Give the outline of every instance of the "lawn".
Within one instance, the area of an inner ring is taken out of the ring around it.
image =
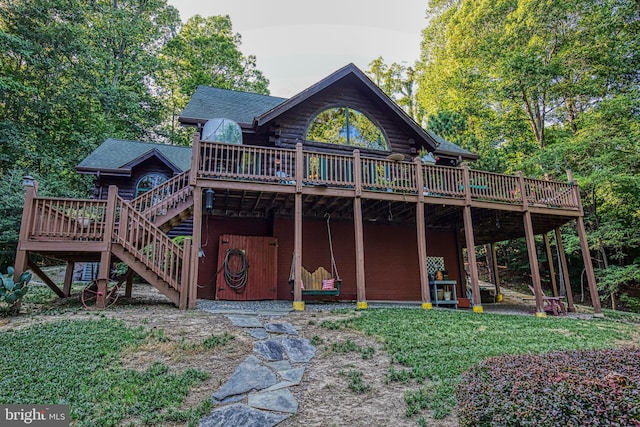
[[[223,327],[203,317],[207,328],[186,329],[186,322],[204,314],[196,311],[182,312],[167,306],[163,311],[182,328],[171,328],[147,305],[134,306],[109,310],[110,319],[97,311],[88,319],[72,319],[77,315],[87,316],[87,312],[71,304],[39,309],[42,321],[34,319],[33,325],[0,332],[3,345],[0,349],[0,388],[3,392],[0,403],[69,404],[74,426],[146,425],[197,425],[199,419],[211,409],[212,403],[207,396],[221,384],[226,375],[219,367],[226,366],[232,370],[245,356],[239,343],[235,348],[230,344],[234,339]],[[405,383],[406,416],[417,416],[417,424],[423,424],[427,410],[433,418],[446,418],[455,405],[455,389],[463,373],[479,362],[493,356],[520,354],[538,354],[558,350],[609,348],[639,343],[637,326],[640,316],[607,313],[606,319],[537,318],[533,316],[482,314],[450,310],[372,309],[364,311],[350,310],[335,314],[336,320],[315,322],[313,313],[304,313],[297,321],[309,324],[308,336],[318,345],[314,332],[323,329],[362,331],[378,340],[391,359],[391,366],[386,374],[388,383]],[[369,345],[359,347],[349,340],[326,343],[327,355],[359,351],[363,357],[356,357],[351,371],[344,369],[351,391],[365,398],[370,389],[357,362],[378,357],[379,352]],[[172,364],[149,360],[135,368],[126,363],[134,353],[143,359],[150,348],[159,348],[179,362]],[[220,365],[204,369],[202,356],[210,359],[217,354]],[[46,302],[47,295],[31,294],[32,302]],[[135,314],[145,320],[132,327],[131,318]],[[67,316],[67,320],[47,319],[62,313]],[[164,329],[174,332],[172,336],[165,335]],[[194,388],[200,389],[199,395],[193,396]],[[29,319],[35,313],[19,316]]]
[[[550,318],[542,319],[531,316],[485,314],[479,315],[467,312],[448,310],[425,311],[396,309],[366,310],[341,322],[346,327],[355,328],[380,338],[393,361],[387,377],[389,381],[414,382],[418,384],[416,390],[405,393],[407,417],[428,409],[435,418],[442,418],[448,415],[455,404],[455,389],[462,373],[477,363],[491,356],[544,353],[557,350],[613,348],[623,343],[637,345],[637,316],[616,316],[616,320],[600,319],[583,320],[562,318]],[[334,323],[324,326],[335,327]]]

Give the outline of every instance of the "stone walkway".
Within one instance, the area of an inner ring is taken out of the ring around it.
[[[216,407],[210,414],[200,420],[200,427],[246,427],[268,427],[276,425],[293,414],[297,413],[298,403],[288,387],[300,384],[306,368],[316,352],[315,347],[306,339],[297,337],[298,331],[288,322],[271,322],[274,316],[286,314],[291,310],[276,310],[270,306],[266,324],[260,319],[257,312],[245,306],[246,313],[227,314],[233,325],[242,328],[255,339],[254,354],[249,356],[234,372],[225,384],[211,396]],[[230,307],[226,307],[227,312],[233,311]]]

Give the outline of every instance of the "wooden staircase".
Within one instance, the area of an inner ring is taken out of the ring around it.
[[[30,265],[29,253],[65,260],[70,264],[80,261],[100,260],[101,266],[98,282],[106,283],[112,255],[116,257],[171,300],[176,305],[183,309],[195,307],[196,287],[189,281],[192,272],[191,239],[185,239],[183,248],[176,244],[165,233],[193,214],[193,191],[189,184],[189,171],[186,171],[152,190],[131,201],[127,201],[118,196],[116,186],[110,187],[107,201],[48,198],[37,197],[34,187],[27,192],[16,260],[16,269],[22,272]],[[59,295],[64,293],[49,278],[43,279]]]
[[[193,190],[189,183],[190,175],[190,171],[187,170],[162,184],[130,201],[134,209],[141,213],[163,231],[166,233],[193,215]]]

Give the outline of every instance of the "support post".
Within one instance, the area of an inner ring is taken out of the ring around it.
[[[368,309],[368,304],[366,300],[365,281],[364,241],[363,234],[363,222],[361,202],[362,182],[362,169],[359,150],[354,150],[354,180],[356,196],[353,201],[355,240],[356,260],[356,274],[357,300],[356,309]]]
[[[179,306],[181,310],[187,309],[191,300],[195,301],[198,295],[192,295],[189,276],[191,262],[190,261],[192,253],[191,244],[191,239],[188,238],[184,240],[183,249],[183,257],[181,269],[180,285]]]
[[[96,308],[106,308],[108,282],[111,269],[111,246],[113,239],[113,232],[115,227],[117,200],[118,190],[116,186],[112,185],[108,187],[108,193],[105,220],[104,233],[103,238],[107,248],[101,253],[97,283],[97,287]]]
[[[134,274],[133,270],[129,269],[126,274],[125,296],[127,298],[131,298],[132,294],[132,290]]]
[[[601,310],[600,298],[598,294],[595,276],[592,264],[583,217],[579,216],[577,219],[577,230],[580,242],[581,250],[591,297],[595,317],[603,317]]]
[[[295,165],[295,171],[296,193],[294,197],[294,244],[293,265],[294,271],[293,302],[293,309],[297,311],[303,311],[305,307],[305,303],[302,299],[302,248],[303,220],[303,207],[302,192],[304,176],[304,157],[303,146],[300,142],[296,144]]]
[[[503,296],[501,292],[500,283],[500,279],[497,260],[495,243],[491,243],[489,248],[491,256],[492,272],[496,293],[496,302],[502,302]]]
[[[26,189],[25,200],[22,214],[18,245],[14,265],[14,281],[17,282],[21,274],[26,270],[28,262],[28,255],[27,251],[21,249],[22,244],[28,240],[34,211],[34,200],[37,195],[37,181],[33,187],[27,187]]]
[[[545,247],[546,255],[548,263],[551,283],[552,287],[553,295],[554,297],[558,297],[560,295],[558,289],[555,273],[553,258],[551,248],[550,241],[548,233],[544,232],[543,236]]]
[[[473,296],[473,312],[479,313],[483,313],[483,309],[481,301],[477,264],[475,254],[475,242],[473,232],[473,228],[471,212],[471,205],[467,205],[463,207],[463,216],[465,233],[465,237],[467,250],[469,270]]]
[[[73,275],[75,263],[72,261],[68,261],[66,267],[66,268],[63,287],[63,293],[65,297],[69,297],[71,293],[71,288],[73,280]]]
[[[418,191],[418,201],[416,205],[416,225],[418,252],[420,275],[420,281],[422,304],[422,309],[433,309],[432,303],[430,298],[428,273],[426,265],[426,234],[425,225],[424,202],[424,183],[422,163],[419,158],[415,160],[416,176],[416,180]]]
[[[357,304],[357,309],[364,309],[368,308],[368,304],[366,300],[365,281],[365,270],[364,249],[363,226],[361,203],[361,198],[357,196],[354,200],[354,215],[355,237],[356,263]]]
[[[294,297],[293,306],[294,310],[300,311],[304,311],[304,302],[302,299],[301,279],[302,271],[302,235],[303,231],[302,226],[303,215],[302,202],[302,193],[296,193],[295,196],[294,221]]]
[[[200,156],[200,132],[198,129],[194,134],[192,140],[192,153],[191,166],[189,178],[189,184],[194,187],[196,186],[198,176],[199,172]]]
[[[202,224],[203,221],[202,216],[203,212],[202,205],[202,192],[203,188],[198,186],[194,186],[193,196],[194,200],[193,215],[193,229],[191,247],[191,255],[189,261],[190,269],[187,287],[180,292],[185,291],[191,293],[190,298],[188,298],[188,308],[195,308],[195,305],[197,297],[197,288],[199,271],[199,250],[201,246],[203,229]],[[191,172],[192,176],[196,173],[192,170]],[[193,289],[196,289],[194,294]]]
[[[536,317],[546,317],[546,314],[543,308],[543,303],[541,282],[536,251],[534,234],[530,211],[526,210],[524,213],[524,219],[525,237],[527,248],[533,285],[535,291],[536,311]]]
[[[567,310],[570,312],[575,312],[575,308],[574,303],[568,270],[568,266],[561,233],[560,228],[556,228],[555,231],[556,243],[558,251],[560,262],[560,267],[561,271],[559,272],[562,276],[564,283],[566,293],[567,301]]]

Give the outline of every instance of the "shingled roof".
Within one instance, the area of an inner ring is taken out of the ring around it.
[[[179,121],[184,124],[190,124],[203,123],[212,118],[227,118],[245,126],[251,126],[255,117],[260,116],[283,102],[287,99],[252,93],[242,92],[205,86],[200,85],[180,116]]]
[[[477,159],[479,156],[464,149],[423,128],[417,123],[377,86],[355,64],[348,64],[308,88],[288,99],[257,94],[203,86],[199,86],[179,118],[180,122],[187,125],[203,124],[208,120],[214,118],[227,118],[233,120],[246,129],[253,129],[265,125],[290,109],[304,102],[312,96],[335,84],[342,79],[349,78],[371,91],[374,96],[412,132],[416,139],[427,141],[434,149],[437,154],[456,157],[461,156],[467,159]]]
[[[99,172],[116,175],[130,175],[132,168],[141,162],[155,155],[177,173],[190,169],[192,152],[190,147],[179,146],[108,138],[77,166],[76,170],[81,173],[94,173]]]

